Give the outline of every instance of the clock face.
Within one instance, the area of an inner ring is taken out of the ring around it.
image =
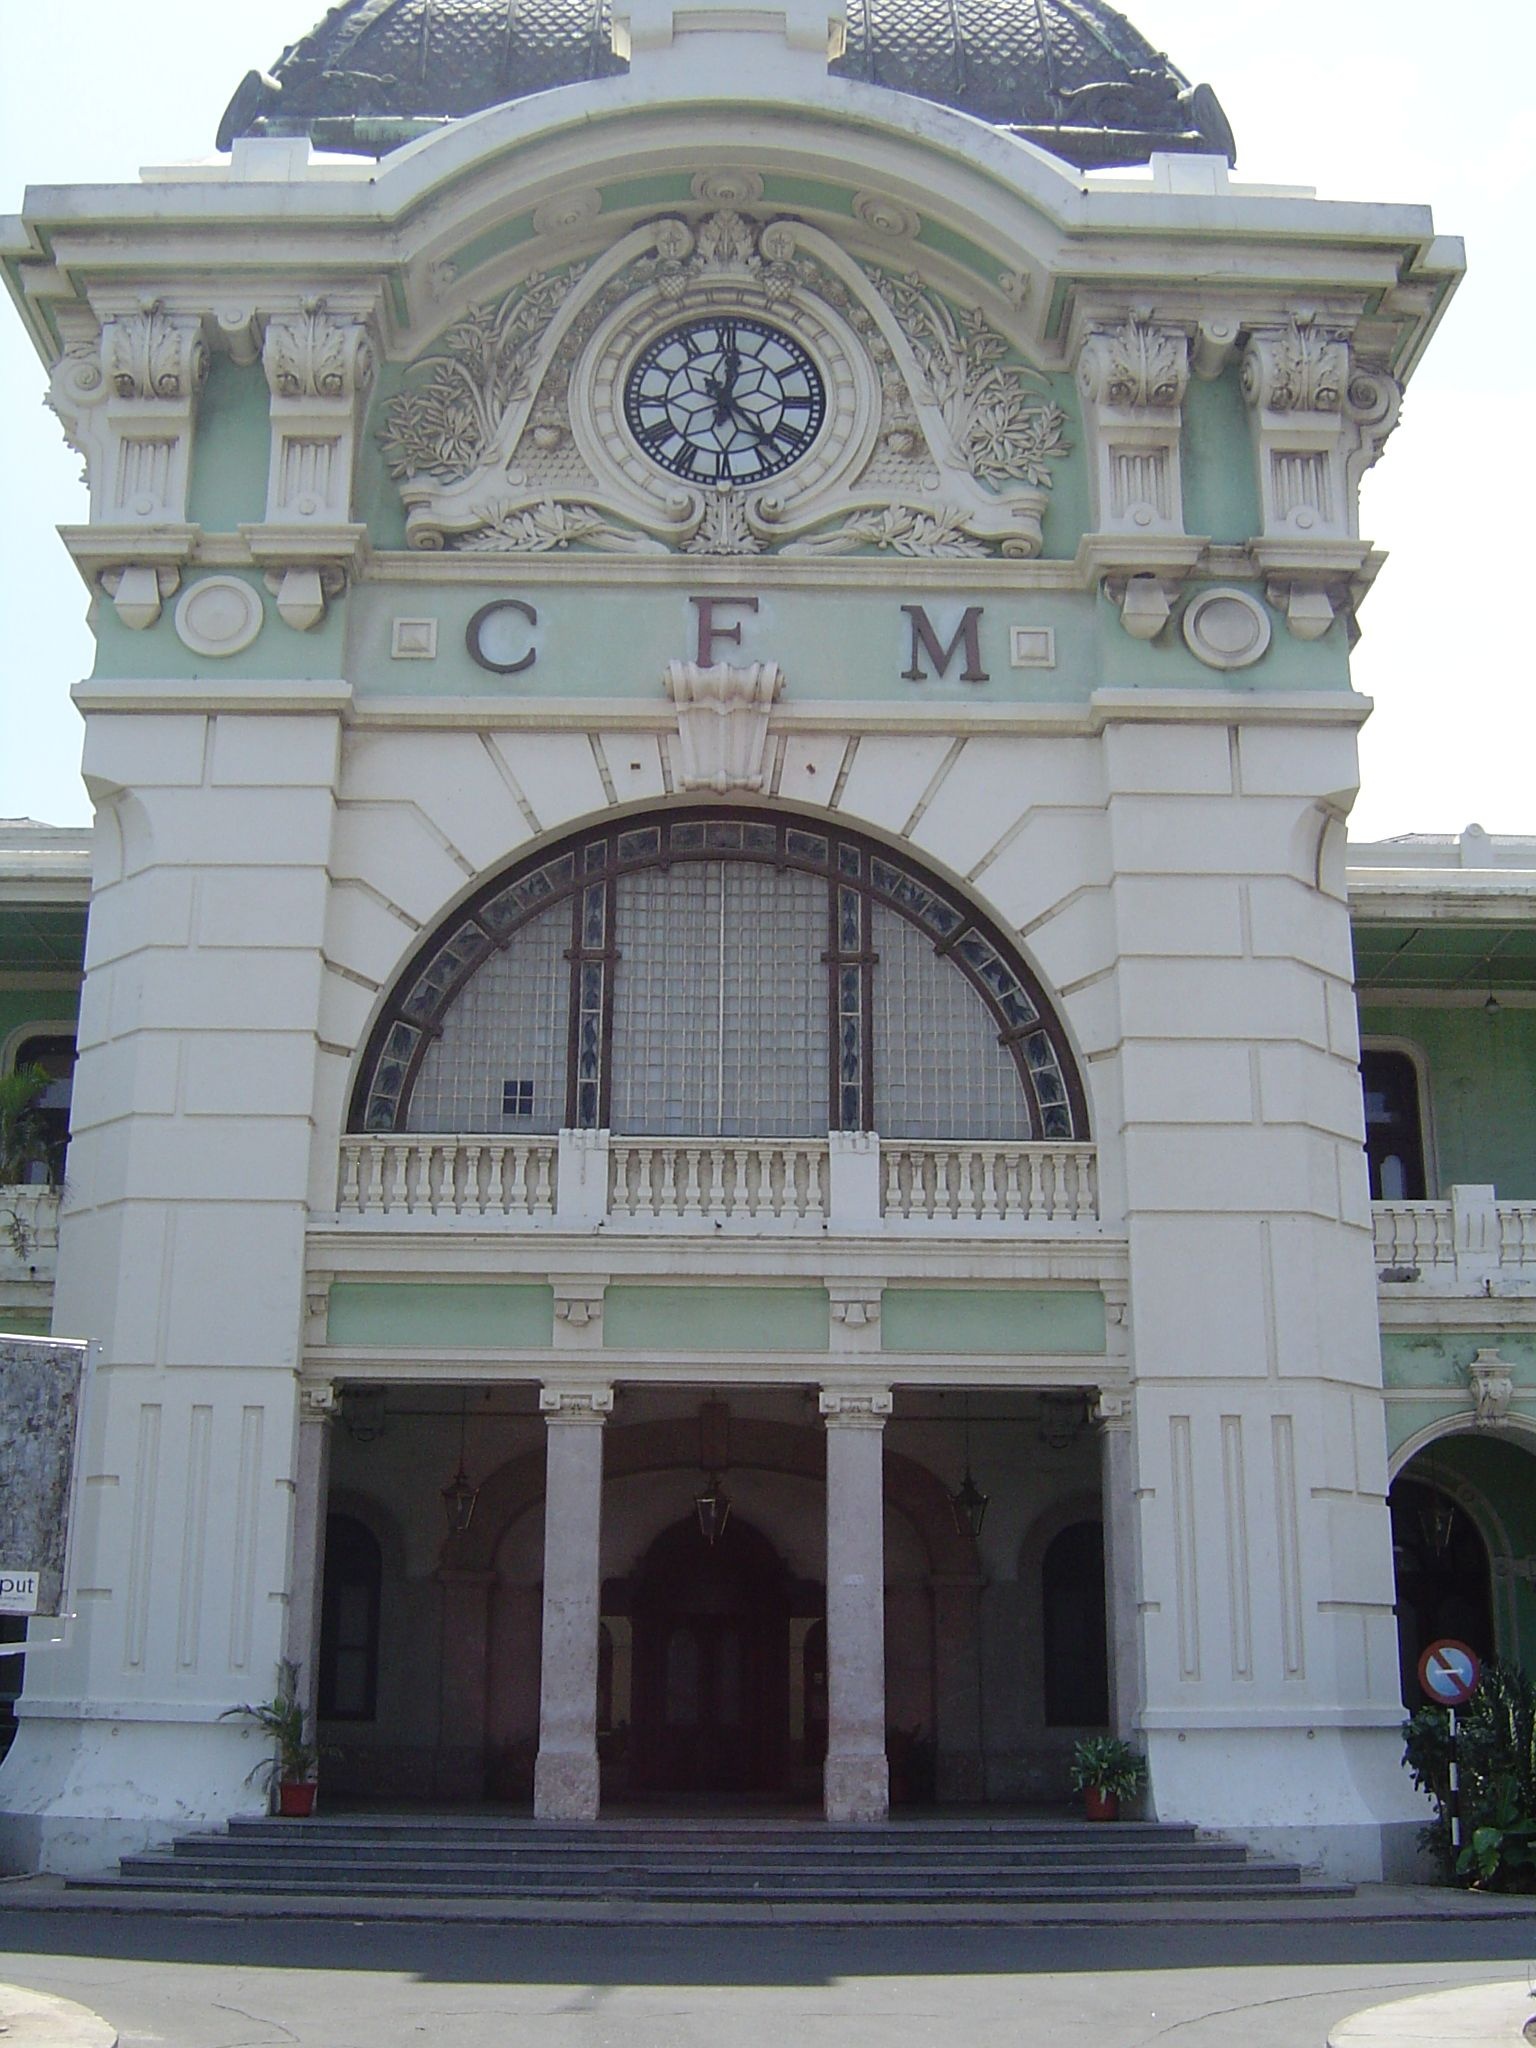
[[[809,449],[824,423],[825,395],[820,375],[809,354],[787,333],[749,317],[699,316],[668,330],[648,345],[632,367],[625,385],[624,410],[629,430],[651,461],[685,481],[715,485],[752,484],[780,473]]]

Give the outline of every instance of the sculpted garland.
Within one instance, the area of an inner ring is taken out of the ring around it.
[[[385,405],[380,445],[407,507],[410,545],[488,553],[538,553],[567,550],[708,555],[886,552],[915,556],[1037,555],[1054,463],[1070,452],[1064,412],[978,308],[954,308],[918,275],[864,266],[819,230],[785,219],[761,225],[729,207],[690,222],[670,216],[633,231],[600,257],[529,275],[497,301],[469,308]],[[813,381],[812,403],[780,414],[796,361]],[[679,431],[663,445],[665,403]]]

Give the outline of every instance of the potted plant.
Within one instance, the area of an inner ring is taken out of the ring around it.
[[[1148,1776],[1144,1756],[1121,1738],[1108,1734],[1082,1738],[1075,1744],[1070,1771],[1072,1788],[1083,1793],[1086,1818],[1097,1821],[1110,1821],[1118,1818],[1121,1802],[1133,1799],[1141,1790]]]
[[[286,1660],[279,1666],[280,1684],[271,1700],[238,1705],[227,1710],[219,1718],[241,1717],[253,1722],[273,1737],[273,1753],[259,1760],[248,1775],[248,1783],[262,1777],[270,1794],[276,1788],[278,1814],[287,1817],[308,1817],[313,1813],[317,1793],[316,1774],[320,1753],[309,1733],[305,1708],[298,1696],[298,1666]]]

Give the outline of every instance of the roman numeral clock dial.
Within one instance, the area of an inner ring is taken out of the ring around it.
[[[820,374],[806,350],[786,332],[751,318],[700,316],[666,331],[647,346],[630,369],[624,392],[625,422],[638,445],[659,467],[688,482],[709,485],[751,485],[781,473],[809,449],[822,428],[827,404]]]

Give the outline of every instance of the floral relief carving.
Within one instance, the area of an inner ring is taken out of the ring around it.
[[[720,490],[705,498],[703,513],[697,530],[684,545],[684,551],[693,554],[719,556],[755,555],[764,551],[765,542],[752,530],[742,492],[735,490]]]
[[[485,553],[543,553],[564,551],[574,546],[619,553],[660,552],[660,544],[631,529],[615,526],[596,506],[547,500],[528,508],[501,507],[488,522],[457,537],[456,546],[462,551]]]
[[[557,273],[533,273],[498,302],[474,307],[448,330],[440,350],[416,366],[421,378],[387,404],[381,443],[390,474],[400,480],[425,475],[447,483],[467,479],[497,447],[513,409],[530,394],[530,371],[547,328],[586,269],[582,264]]]
[[[967,470],[979,481],[993,487],[1018,481],[1043,489],[1052,488],[1050,462],[1070,452],[1065,438],[1066,414],[1049,400],[1045,378],[1009,359],[1009,344],[976,307],[954,310],[925,287],[918,275],[871,272],[870,276],[908,342],[927,392],[943,417]]]
[[[878,508],[865,508],[848,516],[833,532],[816,536],[803,544],[807,550],[822,553],[845,553],[867,549],[911,557],[979,557],[991,552],[986,543],[968,530],[966,512],[950,505],[931,512],[908,504],[892,504]]]

